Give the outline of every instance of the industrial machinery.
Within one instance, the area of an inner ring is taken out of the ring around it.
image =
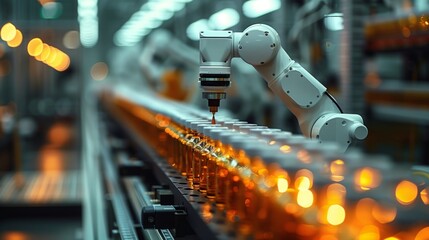
[[[318,139],[320,143],[333,141],[339,144],[344,152],[354,140],[364,140],[369,132],[363,123],[362,117],[356,114],[344,114],[335,100],[321,83],[297,63],[293,61],[281,46],[280,38],[277,32],[269,26],[261,24],[257,24],[249,27],[241,33],[234,33],[230,31],[201,31],[200,36],[200,85],[202,89],[202,97],[208,100],[208,106],[213,115],[218,111],[220,100],[226,98],[225,90],[230,86],[231,66],[231,59],[235,57],[241,58],[246,62],[253,66],[266,81],[271,90],[277,95],[298,119],[302,133],[308,137]]]
[[[175,79],[175,84],[171,87],[171,91],[178,93],[186,89],[188,97],[186,101],[194,105],[200,105],[204,104],[200,98],[200,92],[194,94],[194,89],[195,83],[193,79],[198,78],[199,60],[199,50],[188,46],[165,29],[158,29],[149,35],[139,58],[139,65],[146,81],[152,86],[158,86],[165,75],[166,69],[180,67],[179,70],[184,77],[183,83],[180,79]],[[241,91],[237,91],[236,95],[241,104],[238,112],[235,112],[235,116],[241,119],[245,119],[252,115],[256,115],[264,111],[263,107],[269,104],[268,93],[261,78],[252,67],[240,59],[236,59],[233,65],[234,78],[236,86]],[[255,123],[262,123],[263,116],[252,116]],[[223,108],[223,110],[230,110],[230,108]],[[246,82],[251,80],[252,84]],[[234,97],[230,95],[230,100]],[[192,81],[187,80],[192,78]],[[230,105],[227,107],[234,107]]]
[[[96,206],[108,209],[111,238],[133,239],[350,239],[426,239],[429,235],[428,217],[429,205],[429,180],[424,170],[412,169],[408,166],[399,167],[384,157],[367,155],[358,151],[341,152],[337,144],[320,145],[317,141],[282,131],[217,115],[217,124],[210,124],[211,114],[187,105],[158,97],[153,94],[125,87],[116,87],[100,95],[101,118],[87,123],[100,128],[88,127],[87,131],[99,131],[100,143],[95,148],[100,150],[101,168],[107,202],[106,207]]]

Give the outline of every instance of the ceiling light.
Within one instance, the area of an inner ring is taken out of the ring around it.
[[[246,2],[245,2],[242,7],[243,13],[246,17],[253,18],[255,18],[269,13],[277,10],[280,9],[281,5],[281,1],[279,0],[250,0]]]
[[[138,42],[145,36],[150,33],[151,29],[157,28],[161,26],[163,22],[173,17],[174,13],[183,9],[186,3],[193,1],[191,0],[171,0],[167,1],[155,0],[149,0],[148,2],[142,5],[139,11],[135,12],[125,24],[115,33],[114,38],[114,43],[119,46],[130,46]],[[128,40],[126,39],[132,36],[137,39]]]
[[[239,22],[240,18],[239,14],[235,9],[229,8],[227,8],[213,14],[209,19],[209,25],[213,27],[215,29],[219,29],[221,30],[229,28],[235,25]]]
[[[187,28],[186,32],[189,39],[194,40],[199,40],[199,35],[201,31],[208,30],[210,29],[208,20],[206,19],[200,19],[190,24]]]
[[[98,21],[98,10],[97,6],[98,4],[98,0],[78,0],[78,16],[79,26],[80,40],[81,44],[85,47],[90,47],[95,46],[98,40],[98,32],[99,28]]]

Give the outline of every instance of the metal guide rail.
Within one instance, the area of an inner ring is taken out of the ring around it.
[[[381,156],[369,156],[357,151],[339,153],[335,145],[320,145],[316,140],[311,140],[282,131],[226,118],[219,118],[217,124],[209,123],[211,116],[189,107],[151,96],[137,95],[131,91],[113,93],[106,93],[100,97],[106,110],[138,144],[145,156],[151,163],[152,172],[174,193],[174,199],[170,204],[158,209],[142,207],[142,228],[166,228],[162,222],[155,223],[157,218],[165,212],[175,219],[186,220],[191,229],[189,233],[203,239],[211,238],[220,239],[252,238],[260,239],[363,239],[369,236],[379,239],[427,239],[429,235],[429,196],[428,173],[413,172],[409,166],[398,166]],[[177,226],[178,221],[166,225],[170,228]]]

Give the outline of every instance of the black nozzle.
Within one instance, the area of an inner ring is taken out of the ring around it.
[[[208,106],[211,107],[219,107],[220,105],[220,99],[207,99],[208,101]]]

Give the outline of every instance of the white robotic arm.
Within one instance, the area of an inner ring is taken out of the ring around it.
[[[284,103],[298,119],[302,133],[308,137],[318,139],[320,143],[333,141],[338,143],[345,151],[355,139],[362,140],[366,138],[368,132],[360,115],[354,114],[343,114],[335,101],[327,92],[325,87],[307,71],[294,61],[290,57],[281,46],[278,33],[268,25],[258,24],[249,27],[242,33],[234,33],[230,31],[204,31],[200,33],[200,82],[203,98],[207,99],[211,113],[217,112],[220,100],[226,97],[225,90],[230,84],[230,66],[232,57],[239,57],[253,66],[267,82],[270,88]]]

